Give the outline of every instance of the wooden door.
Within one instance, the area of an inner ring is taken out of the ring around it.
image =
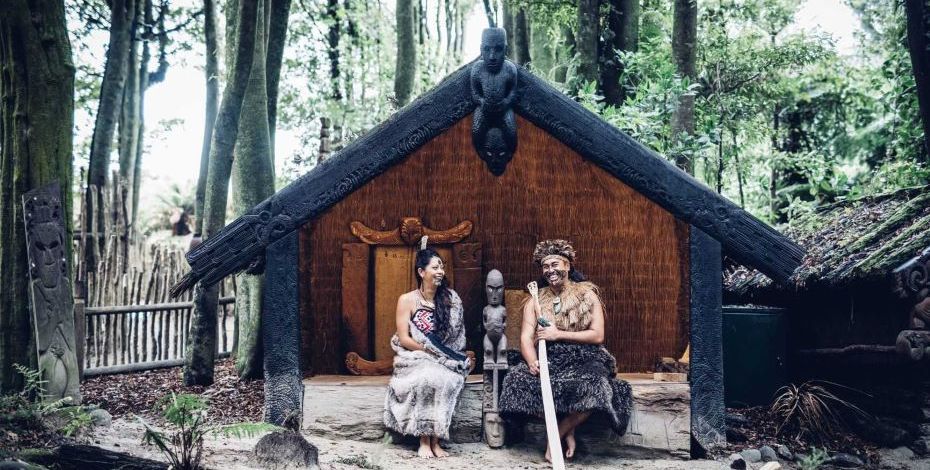
[[[374,288],[374,361],[392,359],[394,354],[389,341],[396,330],[396,309],[398,298],[403,294],[418,288],[414,269],[416,248],[405,246],[374,246],[374,260],[373,279],[369,282]],[[452,251],[449,247],[431,247],[438,252],[445,264],[445,272],[450,284],[454,283]]]

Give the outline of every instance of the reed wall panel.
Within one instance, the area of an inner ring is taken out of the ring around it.
[[[577,267],[601,288],[607,323],[606,346],[616,356],[620,372],[651,371],[657,357],[679,357],[687,344],[690,287],[688,277],[688,226],[531,123],[518,117],[519,148],[503,176],[493,177],[472,148],[469,116],[304,226],[301,239],[302,328],[304,351],[312,373],[340,373],[344,371],[345,342],[341,322],[341,281],[342,243],[357,242],[348,225],[354,220],[376,229],[394,229],[403,217],[416,216],[433,229],[447,229],[466,219],[474,223],[473,232],[464,242],[481,242],[483,270],[500,269],[508,289],[520,289],[541,274],[530,258],[536,241],[548,238],[567,238],[578,251]],[[467,308],[481,309],[486,299],[464,299]],[[480,343],[468,346],[480,352]],[[468,324],[469,331],[482,327]]]

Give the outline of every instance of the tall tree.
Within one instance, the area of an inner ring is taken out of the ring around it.
[[[635,52],[637,48],[640,8],[640,0],[609,0],[609,5],[604,42],[602,46],[601,73],[601,86],[606,104],[617,106],[623,102],[625,95],[624,86],[619,82],[625,69],[618,52]]]
[[[575,50],[578,64],[576,72],[577,76],[576,86],[582,86],[591,82],[598,82],[598,63],[599,21],[599,6],[600,0],[578,0],[577,15],[577,28],[575,36]]]
[[[234,147],[236,143],[243,100],[248,84],[254,55],[258,0],[239,0],[236,15],[237,22],[235,40],[236,47],[235,66],[230,72],[218,113],[211,146],[205,195],[203,230],[203,236],[205,240],[225,226],[225,213]],[[216,347],[218,285],[204,286],[198,283],[194,290],[194,317],[190,327],[189,341],[185,356],[184,379],[185,386],[213,384]]]
[[[127,202],[129,206],[126,209],[131,220],[135,220],[135,213],[132,203],[134,196],[134,191],[133,183],[135,179],[136,159],[136,153],[139,148],[138,143],[140,128],[140,107],[141,95],[143,91],[140,87],[140,72],[139,41],[143,12],[141,8],[135,8],[130,23],[129,35],[130,47],[127,56],[126,77],[119,120],[118,148],[119,162],[119,175],[121,183],[126,186],[128,193]]]
[[[218,43],[217,39],[216,12],[215,0],[203,0],[204,10],[204,39],[206,48],[205,67],[206,89],[205,120],[205,126],[202,144],[200,166],[195,198],[195,216],[194,233],[201,236],[205,192],[212,136],[217,114],[219,91]]]
[[[339,4],[338,0],[327,0],[326,16],[330,24],[328,34],[328,54],[330,65],[331,95],[334,100],[338,101],[342,99],[342,93],[340,87],[340,49],[341,27],[341,20],[339,12]]]
[[[277,120],[277,112],[280,76],[283,62],[283,56],[285,47],[289,15],[291,6],[291,0],[269,0],[270,6],[270,19],[268,28],[267,41],[266,62],[268,117],[271,141],[271,154],[273,162],[275,156],[275,132]]]
[[[259,20],[256,27],[254,53],[249,81],[243,101],[238,136],[236,141],[232,171],[232,197],[233,209],[237,217],[244,214],[274,193],[274,172],[268,111],[268,98],[265,43],[267,38],[266,21]],[[236,295],[236,312],[239,331],[237,344],[236,365],[240,378],[253,379],[261,377],[263,371],[260,328],[264,285],[264,274],[239,274]],[[266,18],[271,9],[264,9],[269,0],[259,0],[258,19]]]
[[[94,221],[91,206],[102,207],[105,194],[103,190],[107,185],[111,151],[116,125],[120,115],[124,88],[128,72],[128,60],[132,42],[131,33],[132,21],[135,16],[136,0],[113,0],[111,4],[110,35],[104,74],[101,85],[99,102],[91,145],[88,169],[88,185],[95,185],[99,190],[97,200],[93,198],[89,188],[86,195],[85,219],[87,224],[82,230],[89,231],[95,226],[98,233],[103,234],[105,225],[102,217]],[[89,270],[96,270],[97,256],[106,238],[101,236],[95,240],[89,237],[90,245],[86,251],[86,265]]]
[[[687,79],[689,83],[696,79],[697,15],[697,0],[675,0],[673,15],[672,50],[677,72],[683,79]],[[694,105],[695,97],[693,92],[685,92],[679,96],[678,104],[672,118],[672,135],[673,141],[681,142],[684,136],[690,136],[694,135],[695,123]],[[693,162],[686,152],[674,151],[675,164],[685,171],[693,174],[694,169]]]
[[[930,35],[930,7],[926,0],[905,0],[905,7],[907,22],[907,43],[914,75],[919,106],[924,135],[924,159],[930,163]]]
[[[413,0],[397,0],[396,9],[397,51],[395,74],[394,91],[399,106],[405,106],[409,101],[412,94],[416,77],[418,59],[416,45]]]
[[[524,66],[530,63],[531,59],[530,52],[530,27],[525,9],[521,7],[517,9],[513,16],[513,41],[512,52],[514,61],[517,65]]]
[[[30,190],[57,180],[62,191],[62,218],[66,225],[66,240],[71,240],[72,226],[72,141],[74,106],[74,83],[75,71],[66,23],[64,2],[60,0],[4,0],[0,5],[0,394],[22,389],[23,381],[13,368],[13,364],[36,365],[36,352],[27,291],[28,266],[21,195]],[[65,246],[67,255],[71,259],[70,243]]]

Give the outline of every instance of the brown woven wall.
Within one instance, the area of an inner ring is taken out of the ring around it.
[[[473,233],[467,240],[482,243],[484,271],[497,267],[504,275],[508,288],[520,288],[540,275],[530,256],[535,242],[547,238],[568,238],[578,251],[577,267],[600,287],[606,309],[607,347],[616,356],[620,372],[651,371],[656,357],[681,355],[688,341],[688,226],[526,120],[518,118],[519,149],[502,177],[493,177],[471,147],[470,116],[328,210],[301,230],[302,338],[310,370],[315,373],[341,373],[346,352],[340,323],[342,243],[359,241],[350,234],[349,223],[357,220],[373,228],[394,229],[404,216],[420,217],[428,228],[445,229],[467,219],[474,223]],[[485,299],[471,300],[471,307],[480,310]]]

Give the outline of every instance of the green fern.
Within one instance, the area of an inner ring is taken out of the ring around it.
[[[801,470],[816,470],[828,460],[829,460],[829,456],[827,452],[818,448],[814,447],[809,454],[799,459],[798,462]]]
[[[144,427],[143,443],[156,446],[167,459],[173,468],[179,470],[195,470],[201,468],[200,462],[202,457],[203,440],[207,434],[220,435],[237,438],[252,437],[269,431],[280,430],[280,427],[265,423],[244,423],[207,426],[206,421],[208,405],[201,397],[191,394],[176,394],[172,392],[159,400],[157,405],[161,410],[164,418],[174,428],[173,432],[167,433],[152,427],[142,419],[138,418]]]

